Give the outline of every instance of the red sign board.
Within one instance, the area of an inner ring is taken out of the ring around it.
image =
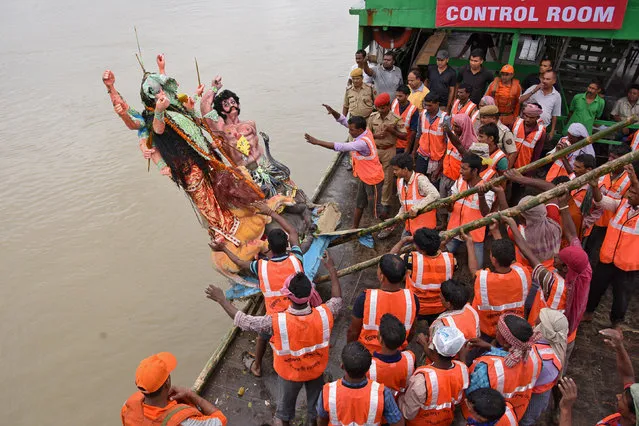
[[[437,0],[436,23],[437,27],[482,27],[505,28],[550,28],[573,29],[619,29],[622,25],[628,0]]]

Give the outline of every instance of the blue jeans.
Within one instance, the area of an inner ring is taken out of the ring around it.
[[[474,249],[479,268],[483,268],[484,244],[483,242],[475,242],[474,245]],[[459,247],[465,243],[461,240],[454,238],[447,245],[448,252],[455,253]]]

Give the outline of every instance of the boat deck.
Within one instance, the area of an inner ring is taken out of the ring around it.
[[[254,425],[273,424],[273,416],[277,399],[277,377],[272,367],[272,352],[268,348],[262,367],[262,378],[254,378],[242,364],[241,356],[244,351],[254,352],[256,333],[239,331],[208,380],[203,385],[201,394],[223,411],[231,425]],[[615,374],[615,356],[603,343],[596,331],[608,326],[607,317],[610,306],[610,297],[605,297],[592,324],[583,324],[579,331],[576,347],[570,360],[569,375],[575,379],[579,387],[579,397],[574,410],[574,424],[592,424],[616,410],[615,394],[622,390]],[[346,331],[350,323],[351,311],[355,298],[364,288],[378,286],[374,268],[341,278],[344,306],[340,315],[336,317],[331,338],[331,354],[324,380],[329,381],[342,376],[339,355],[346,342]],[[317,195],[316,202],[321,203],[332,201],[337,202],[342,212],[342,228],[347,229],[351,225],[356,181],[346,168],[347,160],[341,156],[327,182]],[[377,241],[374,249],[365,248],[356,242],[351,242],[329,249],[338,269],[388,252],[401,233],[399,226],[390,238],[382,242]],[[630,331],[625,333],[626,346],[630,354],[639,354],[639,340],[637,335],[639,326],[639,304],[636,300],[627,314]],[[465,265],[465,252],[460,252],[458,258],[460,266],[455,276],[472,288],[471,278]],[[296,424],[303,424],[306,416],[306,398],[303,389],[298,399]],[[325,300],[330,296],[330,283],[325,283],[317,287]],[[365,213],[362,226],[372,224],[371,217]],[[635,367],[639,372],[639,357],[634,356]],[[417,352],[422,352],[412,342],[409,348]],[[242,386],[246,390],[242,396],[237,395]]]

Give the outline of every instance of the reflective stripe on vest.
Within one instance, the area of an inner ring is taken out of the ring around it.
[[[443,136],[444,132],[439,124],[441,120],[443,120],[447,115],[447,113],[441,113],[441,115],[434,120],[432,124],[426,118],[427,110],[423,110],[421,118],[422,126],[421,125],[422,134],[431,134],[435,136]]]
[[[615,181],[612,181],[610,174],[600,177],[599,181],[599,185],[602,195],[618,200],[621,200],[629,188],[630,180],[625,170]],[[601,216],[594,225],[602,227],[607,227],[610,221],[615,214],[615,212],[604,210]]]
[[[494,153],[490,155],[490,157],[493,161],[492,166],[496,171],[496,166],[499,161],[503,158],[506,158],[506,154],[500,149],[497,149]]]
[[[260,277],[264,286],[264,290],[263,291],[264,297],[277,297],[282,296],[281,290],[273,291],[271,285],[268,273],[268,268],[269,262],[262,259],[260,267]],[[285,266],[281,265],[288,260],[291,262],[296,274],[302,271],[302,267],[301,263],[298,258],[294,254],[290,254],[287,260],[280,262],[283,263],[277,266]],[[281,288],[283,287],[283,282],[282,284]]]
[[[331,382],[328,387],[329,387],[328,403],[329,407],[329,417],[331,425],[361,426],[355,423],[342,423],[337,415],[337,382]],[[375,422],[379,403],[379,383],[372,381],[371,386],[369,400],[369,405],[366,425],[378,425],[380,424]]]
[[[319,305],[316,309],[320,316],[322,324],[322,342],[311,346],[302,348],[298,350],[291,350],[287,326],[287,313],[285,312],[277,313],[277,325],[280,333],[281,345],[281,349],[279,350],[272,345],[275,355],[282,356],[288,355],[297,357],[328,347],[331,333],[328,315],[324,307]]]
[[[496,425],[497,426],[502,425],[507,426],[505,425],[514,426],[518,426],[519,424],[516,417],[511,405],[508,402],[506,405],[506,410],[504,414],[501,419],[500,419]]]
[[[558,310],[563,297],[565,294],[565,282],[563,278],[557,274],[553,272],[554,279],[554,284],[549,295],[549,306],[551,309]],[[563,310],[560,311],[563,313]]]
[[[615,214],[610,221],[600,253],[600,261],[603,263],[612,263],[620,269],[627,271],[635,271],[639,270],[639,258],[636,253],[639,248],[639,213],[629,217],[632,209],[627,199],[623,199]]]
[[[402,351],[401,354],[401,360],[398,362],[402,362],[406,363],[407,368],[407,372],[404,383],[408,383],[408,381],[413,374],[414,370],[415,360],[412,352],[408,351]],[[378,381],[377,364],[377,360],[374,356],[371,361],[371,365],[369,369],[368,375],[370,379],[377,382]],[[401,393],[405,392],[406,388],[404,387],[395,390]],[[389,384],[383,383],[386,386],[391,389],[393,388]]]
[[[635,151],[639,149],[639,132],[635,132],[635,133],[632,140],[630,145],[632,150]]]
[[[402,178],[397,180],[397,187],[399,196],[402,203],[404,204],[405,208],[409,206],[411,207],[413,206],[424,198],[419,192],[418,187],[418,179],[421,174],[414,172],[412,181],[407,182]],[[410,210],[409,207],[406,211]],[[407,195],[410,193],[410,196]]]
[[[522,118],[518,118],[515,123],[513,127],[513,132],[515,139],[516,143],[523,144],[526,148],[534,149],[543,132],[543,126],[538,123],[538,129],[534,132],[529,133],[528,137],[525,135],[525,131],[524,122]],[[532,140],[527,140],[529,136],[534,133]]]
[[[517,302],[494,306],[490,304],[488,293],[488,285],[487,283],[488,271],[484,269],[480,271],[480,293],[481,305],[477,306],[479,310],[488,311],[486,310],[495,311],[502,311],[512,309],[522,308],[524,305],[524,300],[528,290],[528,281],[525,273],[522,268],[517,265],[512,265],[510,268],[516,272],[520,279],[522,287],[522,294],[524,297],[521,302]]]
[[[433,410],[452,409],[453,405],[461,402],[464,390],[468,388],[469,384],[469,374],[466,365],[458,361],[453,361],[453,369],[457,367],[461,368],[462,378],[462,388],[456,396],[452,396],[451,400],[438,404],[440,389],[437,373],[434,368],[422,368],[418,371],[428,377],[428,381],[430,385],[426,388],[431,390],[429,391],[427,399],[423,404],[419,404],[422,410]]]
[[[366,323],[362,324],[365,330],[370,330],[379,331],[379,327],[376,323],[378,291],[377,289],[372,289],[369,294],[370,297],[368,307],[369,305],[369,314]],[[402,292],[404,293],[406,310],[404,323],[407,333],[411,330],[412,323],[413,295],[408,289],[403,289]]]
[[[539,359],[535,353],[530,353],[528,358],[532,361],[533,369],[532,381],[527,385],[515,387],[511,392],[505,392],[505,373],[502,357],[491,357],[493,360],[493,364],[497,380],[496,389],[507,399],[514,397],[517,394],[531,390],[538,376],[539,368]],[[535,351],[531,348],[531,352]]]
[[[449,253],[441,253],[443,254],[442,258],[444,259],[445,269],[445,279],[439,283],[423,283],[424,267],[424,256],[418,252],[414,252],[415,257],[413,258],[417,261],[416,270],[417,274],[414,280],[412,280],[412,285],[417,288],[423,290],[439,290],[441,287],[441,282],[452,279],[453,271],[453,262],[451,261],[451,257]]]
[[[480,321],[479,316],[477,312],[471,305],[467,303],[464,307],[461,312],[455,315],[450,315],[441,317],[441,322],[445,325],[456,328],[463,332],[462,328],[466,328],[458,325],[455,320],[455,316],[461,316],[466,312],[470,312],[473,318],[474,322],[473,328],[474,330],[474,335],[465,335],[466,339],[470,339],[472,338],[479,337],[481,333],[480,326]]]
[[[396,98],[392,104],[392,112],[398,116],[400,116],[403,122],[405,129],[409,129],[411,120],[413,115],[417,108],[411,104],[405,109],[403,113],[400,113],[399,104],[398,100]]]
[[[358,160],[373,160],[377,158],[377,149],[375,143],[366,135],[362,136],[361,140],[364,140],[367,145],[369,149],[369,156],[362,156],[359,152],[355,151],[351,151],[354,158]],[[366,132],[370,132],[368,129]]]
[[[460,106],[460,100],[456,99],[451,110],[451,115],[458,114],[465,114],[471,117],[475,107],[476,107],[476,104],[469,100],[468,99],[466,103],[462,108],[458,107]]]

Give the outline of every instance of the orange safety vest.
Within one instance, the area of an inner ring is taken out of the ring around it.
[[[312,309],[311,314],[302,316],[294,315],[289,312],[283,312],[272,314],[273,334],[270,343],[273,350],[273,366],[278,375],[286,380],[298,382],[302,382],[316,379],[322,375],[328,363],[329,357],[329,345],[331,332],[333,325],[333,315],[325,304]]]
[[[462,159],[462,157],[451,141],[447,141],[446,155],[443,161],[443,174],[450,179],[454,181],[459,179]]]
[[[536,131],[531,132],[526,136],[524,121],[522,118],[517,118],[514,123],[513,128],[513,134],[515,138],[516,147],[518,152],[517,158],[514,165],[514,168],[519,168],[530,163],[532,159],[532,157],[536,144],[545,136],[546,132],[545,128],[540,120],[538,123],[538,127]]]
[[[518,426],[519,424],[517,417],[514,412],[512,405],[508,402],[506,402],[506,409],[504,414],[498,421],[494,426]]]
[[[562,159],[556,159],[553,163],[547,173],[545,179],[548,182],[550,182],[557,177],[562,176],[570,176],[563,163]],[[563,142],[567,143],[569,147],[570,144],[567,137],[562,137],[558,143]],[[565,158],[569,159],[570,154]]]
[[[505,313],[510,313],[524,317],[524,304],[531,284],[531,275],[529,271],[517,264],[512,264],[510,273],[502,274],[495,273],[485,269],[477,272],[474,287],[474,299],[472,305],[478,311],[481,332],[493,338],[496,334],[496,326],[500,316]]]
[[[560,276],[557,272],[553,270],[552,273],[554,279],[551,285],[551,288],[547,298],[546,299],[547,307],[564,313],[566,309],[567,297],[568,290],[563,277]]]
[[[496,177],[497,173],[496,163],[507,156],[500,150],[498,148],[494,153],[489,156],[492,160],[492,164],[484,170],[480,172],[480,177],[485,183]]]
[[[420,194],[418,182],[419,178],[422,174],[414,172],[407,184],[403,178],[397,179],[397,190],[399,198],[405,212],[408,212],[425,197]],[[417,229],[424,227],[431,228],[436,228],[436,210],[431,210],[431,211],[418,215],[415,219],[406,219],[406,230],[413,235]]]
[[[406,148],[408,145],[408,141],[410,138],[410,123],[415,112],[418,112],[417,107],[411,104],[403,110],[405,112],[400,113],[399,103],[396,98],[391,105],[392,112],[399,117],[400,117],[403,123],[404,127],[407,132],[407,138],[405,139],[397,138],[396,148]]]
[[[620,204],[614,216],[610,221],[600,253],[600,262],[607,264],[613,263],[615,266],[624,271],[635,271],[639,270],[639,256],[636,255],[639,250],[639,214],[630,215],[633,209],[626,198]]]
[[[482,362],[487,366],[488,375],[490,387],[500,392],[511,405],[517,418],[522,418],[528,406],[532,393],[532,389],[541,371],[541,360],[537,351],[533,348],[529,353],[528,358],[513,367],[508,367],[505,363],[503,357],[494,355],[486,355],[476,358],[469,370],[471,376],[474,371],[476,366]]]
[[[289,254],[288,258],[279,262],[275,262],[263,259],[258,260],[258,276],[261,290],[264,296],[264,300],[266,308],[266,314],[270,314],[285,311],[290,305],[290,301],[287,296],[282,295],[281,291],[287,278],[291,275],[304,271],[302,265],[298,258],[293,254]]]
[[[479,207],[479,195],[477,193],[455,201],[452,212],[450,216],[447,229],[450,230],[483,217]],[[483,242],[485,237],[485,226],[477,229],[470,231],[470,235],[475,243]],[[460,177],[456,183],[458,190],[460,193],[468,189],[468,183]]]
[[[369,149],[369,156],[364,156],[356,151],[351,151],[352,164],[353,168],[353,175],[369,185],[376,185],[384,180],[384,172],[378,156],[377,150],[372,132],[367,129],[361,137],[366,143]]]
[[[418,412],[414,419],[410,420],[406,420],[406,425],[427,425],[447,426],[453,422],[455,406],[461,402],[464,390],[468,388],[469,382],[468,368],[461,362],[452,360],[453,368],[444,370],[428,365],[418,368],[414,374],[423,374],[426,384],[427,394],[427,399],[422,403]]]
[[[598,184],[601,192],[603,196],[607,196],[620,201],[623,198],[630,186],[630,180],[627,173],[625,171],[613,181],[610,174],[600,177]],[[614,213],[607,210],[604,210],[601,217],[596,221],[595,226],[606,227],[614,215]]]
[[[144,415],[144,396],[141,392],[137,392],[129,397],[122,408],[121,414],[123,426],[179,426],[185,420],[191,417],[202,416],[202,413],[194,407],[186,404],[176,404],[174,408],[168,410],[158,417],[153,419],[149,418]],[[221,415],[220,425],[225,425],[226,421],[225,417]]]
[[[359,340],[371,353],[381,349],[378,339],[380,321],[382,316],[387,313],[392,314],[403,322],[406,330],[406,336],[408,336],[416,317],[416,309],[413,293],[407,289],[403,289],[393,292],[377,289],[367,289],[365,292],[365,297],[363,317],[363,325],[360,333]],[[408,343],[406,340],[399,349],[404,349]]]
[[[324,409],[329,415],[329,424],[334,425],[381,425],[382,417],[384,406],[384,385],[371,380],[363,387],[354,389],[346,386],[342,384],[342,379],[325,384],[322,391],[323,405]]]
[[[405,392],[408,379],[412,376],[415,368],[415,354],[408,350],[402,352],[400,361],[393,363],[387,363],[378,359],[373,356],[371,361],[371,365],[366,377],[391,389],[394,393]]]
[[[534,346],[542,362],[546,361],[550,361],[558,371],[560,373],[561,373],[562,369],[562,363],[555,352],[549,344],[543,343],[535,343]],[[558,374],[555,380],[546,384],[532,387],[532,393],[539,394],[543,393],[553,388],[555,384],[559,381],[560,375]],[[541,375],[541,368],[540,373]]]
[[[411,252],[412,262],[412,270],[406,277],[406,287],[418,297],[420,304],[419,315],[425,315],[438,314],[445,310],[440,298],[441,290],[441,283],[447,280],[452,279],[456,264],[456,261],[453,254],[448,252],[442,252],[432,257],[424,255],[416,251]]]
[[[619,413],[615,413],[611,415],[610,415],[599,421],[596,425],[597,426],[616,426],[620,424],[621,424],[622,415]]]
[[[480,322],[478,313],[471,305],[467,303],[462,310],[448,315],[444,314],[438,318],[445,326],[458,328],[464,335],[467,340],[474,338],[480,337]]]
[[[635,131],[633,138],[630,144],[632,150],[635,151],[639,149],[639,132]]]
[[[474,113],[478,106],[469,99],[464,106],[460,106],[460,100],[456,99],[453,104],[451,111],[451,115],[460,114],[466,114],[472,119]]]
[[[490,85],[488,88],[487,93],[494,98],[496,107],[497,106],[501,116],[501,121],[506,125],[510,125],[519,114],[520,105],[518,101],[521,94],[521,87],[518,80],[513,78],[509,86],[502,83],[500,78],[496,78]]]
[[[426,109],[421,114],[421,135],[419,141],[419,147],[418,151],[422,156],[427,157],[434,161],[438,161],[442,159],[446,151],[445,134],[440,124],[447,114],[448,113],[442,112],[440,116],[435,118],[435,119],[431,125],[426,117]]]

